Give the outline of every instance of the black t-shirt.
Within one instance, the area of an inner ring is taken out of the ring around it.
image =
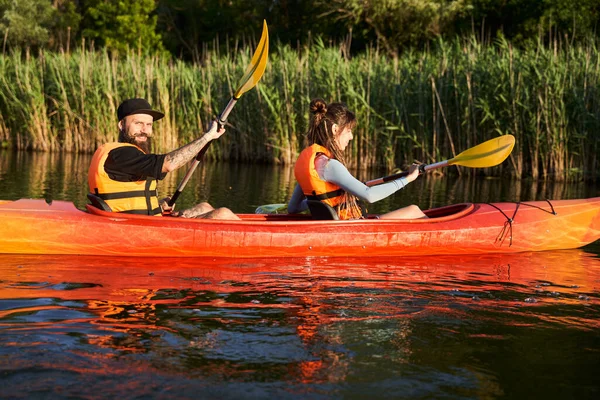
[[[126,146],[114,149],[110,151],[104,165],[104,168],[110,178],[117,181],[126,182],[146,180],[148,177],[161,180],[167,175],[162,172],[163,161],[166,155],[146,154],[136,147]]]

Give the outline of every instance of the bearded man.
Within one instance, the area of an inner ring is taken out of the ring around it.
[[[214,209],[210,204],[203,202],[190,209],[179,212],[172,212],[166,205],[168,199],[158,200],[157,181],[164,179],[167,173],[182,167],[192,160],[210,141],[219,138],[225,131],[224,127],[219,129],[217,121],[213,121],[209,130],[200,137],[188,144],[166,154],[151,154],[151,142],[153,123],[164,117],[163,113],[153,109],[146,99],[134,98],[123,101],[117,109],[119,135],[118,142],[107,143],[98,148],[92,159],[88,175],[88,181],[90,193],[100,199],[114,212],[161,216],[165,210],[171,215],[192,218],[239,219],[232,211],[226,208]]]

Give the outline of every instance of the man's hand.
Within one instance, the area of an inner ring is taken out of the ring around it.
[[[210,129],[199,138],[190,143],[175,150],[167,154],[163,163],[162,172],[164,173],[173,171],[183,166],[192,160],[199,154],[199,152],[213,140],[218,138],[225,133],[225,128],[220,128],[218,123],[216,120],[212,122]]]
[[[219,130],[219,124],[217,120],[213,120],[211,124],[210,128],[204,135],[210,140],[214,140],[218,138],[224,134],[225,132],[225,128],[223,127],[222,126]]]
[[[170,197],[166,197],[164,198],[159,200],[159,204],[162,211],[162,214],[170,214],[172,215],[176,213],[174,211],[175,205],[171,206],[170,207],[168,203],[171,199]]]

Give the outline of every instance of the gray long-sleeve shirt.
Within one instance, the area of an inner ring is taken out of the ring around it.
[[[315,160],[315,168],[320,178],[328,182],[336,184],[345,191],[369,203],[373,203],[389,196],[404,187],[409,181],[404,177],[380,185],[369,187],[352,176],[345,166],[335,159],[328,159],[322,155]],[[288,205],[288,213],[298,213],[308,209],[306,199],[300,186],[297,184]]]

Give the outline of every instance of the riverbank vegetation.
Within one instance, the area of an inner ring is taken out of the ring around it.
[[[563,180],[594,179],[598,177],[600,59],[595,29],[600,11],[600,0],[583,0],[575,5],[566,0],[496,2],[487,0],[375,0],[282,1],[260,0],[255,2],[207,0],[201,3],[187,0],[124,0],[119,2],[60,0],[25,0],[18,2],[0,1],[0,32],[4,38],[0,64],[0,146],[39,151],[93,152],[99,144],[116,139],[116,107],[126,97],[144,97],[167,116],[155,125],[154,148],[165,152],[196,138],[227,102],[249,62],[263,17],[270,25],[271,49],[268,69],[257,87],[244,95],[229,118],[228,133],[210,148],[209,159],[291,164],[305,144],[309,100],[315,97],[347,103],[360,120],[348,153],[353,167],[400,168],[416,160],[428,163],[448,159],[466,149],[498,135],[513,134],[518,142],[510,158],[502,166],[487,170],[456,170],[463,174],[477,173]]]
[[[511,134],[518,140],[515,150],[503,167],[494,170],[520,177],[571,179],[595,177],[600,129],[600,54],[595,43],[572,45],[558,42],[549,47],[541,42],[526,48],[515,48],[505,40],[499,39],[489,46],[473,40],[439,41],[428,50],[408,52],[394,59],[373,48],[350,58],[345,58],[343,48],[324,45],[321,41],[297,50],[284,46],[274,46],[267,70],[257,89],[245,94],[230,117],[229,133],[212,146],[210,157],[218,159],[291,164],[304,144],[310,98],[318,97],[346,102],[356,113],[359,121],[350,150],[350,160],[354,165],[395,167],[414,160],[433,162],[450,158],[468,148],[498,135]],[[15,51],[0,57],[0,140],[20,149],[92,152],[99,144],[116,139],[116,108],[122,99],[135,96],[145,97],[167,116],[156,125],[154,141],[159,150],[171,149],[194,138],[225,105],[249,61],[250,49],[226,53],[207,49],[199,66],[174,59],[131,51],[124,56],[115,56],[104,50],[93,51],[83,47],[70,54],[42,51],[35,55]]]

